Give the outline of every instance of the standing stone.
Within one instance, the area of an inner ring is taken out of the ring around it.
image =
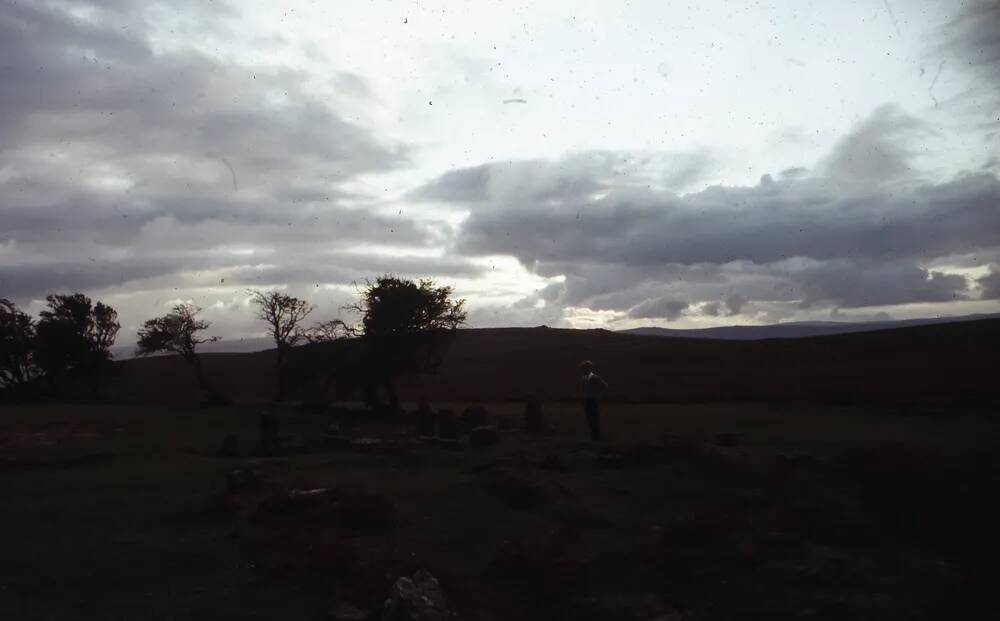
[[[222,457],[236,457],[238,454],[239,438],[238,434],[227,434],[224,438],[217,454]]]
[[[545,431],[541,403],[536,396],[533,395],[528,397],[525,404],[524,417],[523,421],[524,429],[527,433],[540,434]]]
[[[484,407],[478,406],[476,407],[469,407],[464,410],[463,415],[463,420],[471,427],[481,427],[489,424],[489,418],[487,410]]]
[[[470,432],[469,439],[471,444],[475,446],[489,446],[497,444],[499,440],[499,433],[496,426],[481,426],[473,428]]]
[[[275,415],[266,413],[261,413],[259,421],[259,432],[260,450],[262,454],[269,455],[275,454],[279,448],[280,423]]]
[[[455,440],[459,439],[460,431],[457,419],[452,411],[447,409],[443,409],[438,411],[437,420],[437,427],[438,437],[445,440]]]
[[[232,494],[238,494],[259,489],[262,485],[262,480],[257,471],[250,467],[235,468],[226,474],[226,483],[227,491]]]
[[[435,415],[426,399],[421,399],[416,410],[417,426],[417,432],[418,436],[427,437],[432,437],[436,435],[436,419]]]
[[[506,432],[514,431],[516,427],[516,418],[508,414],[499,414],[495,416],[497,431]]]

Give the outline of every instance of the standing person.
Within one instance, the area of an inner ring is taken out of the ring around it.
[[[581,384],[584,401],[584,411],[586,415],[592,441],[596,442],[601,440],[599,406],[599,401],[608,387],[607,383],[595,372],[593,363],[588,360],[579,364],[583,373]]]

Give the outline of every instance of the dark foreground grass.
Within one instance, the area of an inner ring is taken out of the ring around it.
[[[990,587],[997,552],[1000,421],[986,412],[941,412],[917,417],[876,410],[752,404],[698,406],[610,405],[603,414],[611,441],[597,448],[587,443],[583,416],[574,405],[549,405],[545,413],[558,429],[552,438],[507,434],[498,446],[452,451],[419,446],[369,452],[307,452],[256,462],[262,485],[238,494],[226,493],[226,473],[253,460],[259,408],[198,409],[82,406],[6,407],[0,410],[0,619],[323,619],[339,601],[375,609],[396,577],[425,567],[438,577],[466,619],[857,619],[987,618],[998,613]],[[389,436],[412,428],[411,420],[280,412],[282,427],[298,444],[315,449],[326,425],[337,421],[349,434]],[[240,457],[223,459],[214,454],[226,433],[240,434]],[[306,501],[288,501],[288,489],[331,489]],[[519,406],[501,403],[490,412],[519,415]]]

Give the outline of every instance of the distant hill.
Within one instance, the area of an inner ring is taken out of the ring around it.
[[[796,338],[872,331],[932,324],[1000,318],[1000,313],[947,317],[859,322],[841,322],[831,321],[809,322],[793,322],[765,325],[740,325],[695,329],[676,329],[657,327],[643,327],[621,330],[622,333],[650,336],[736,340],[755,340],[775,338]]]
[[[274,341],[269,338],[239,338],[237,339],[224,339],[199,346],[199,351],[206,353],[237,353],[258,352],[274,348]],[[134,357],[135,345],[120,345],[110,348],[115,360],[125,360]]]
[[[402,399],[413,400],[424,394],[434,402],[518,400],[531,393],[547,400],[578,398],[578,362],[591,358],[611,387],[608,398],[614,401],[653,402],[707,401],[787,401],[855,403],[916,403],[920,404],[997,403],[996,371],[1000,366],[1000,319],[982,319],[825,336],[747,340],[682,338],[671,339],[599,330],[516,328],[460,330],[444,364],[436,375],[403,378],[398,388]],[[106,389],[112,399],[136,402],[196,402],[199,397],[190,369],[176,356],[115,361]],[[203,357],[208,376],[238,402],[266,402],[271,394],[272,350],[253,353],[210,353]],[[352,350],[348,343],[333,353],[352,365]]]

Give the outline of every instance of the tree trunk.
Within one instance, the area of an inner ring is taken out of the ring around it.
[[[98,364],[91,368],[87,374],[88,378],[88,384],[90,396],[90,400],[95,402],[99,401],[100,395],[100,375],[101,371]]]
[[[389,401],[389,408],[395,412],[399,411],[400,405],[398,396],[396,391],[394,379],[391,375],[385,379],[384,384]]]
[[[203,369],[202,363],[198,355],[195,353],[185,357],[192,367],[195,374],[196,380],[200,390],[201,390],[205,399],[211,401],[217,396],[214,390],[208,381]]]
[[[274,370],[275,378],[275,386],[274,401],[279,402],[283,401],[285,394],[284,369],[285,351],[285,345],[278,343],[276,351],[276,358]]]

